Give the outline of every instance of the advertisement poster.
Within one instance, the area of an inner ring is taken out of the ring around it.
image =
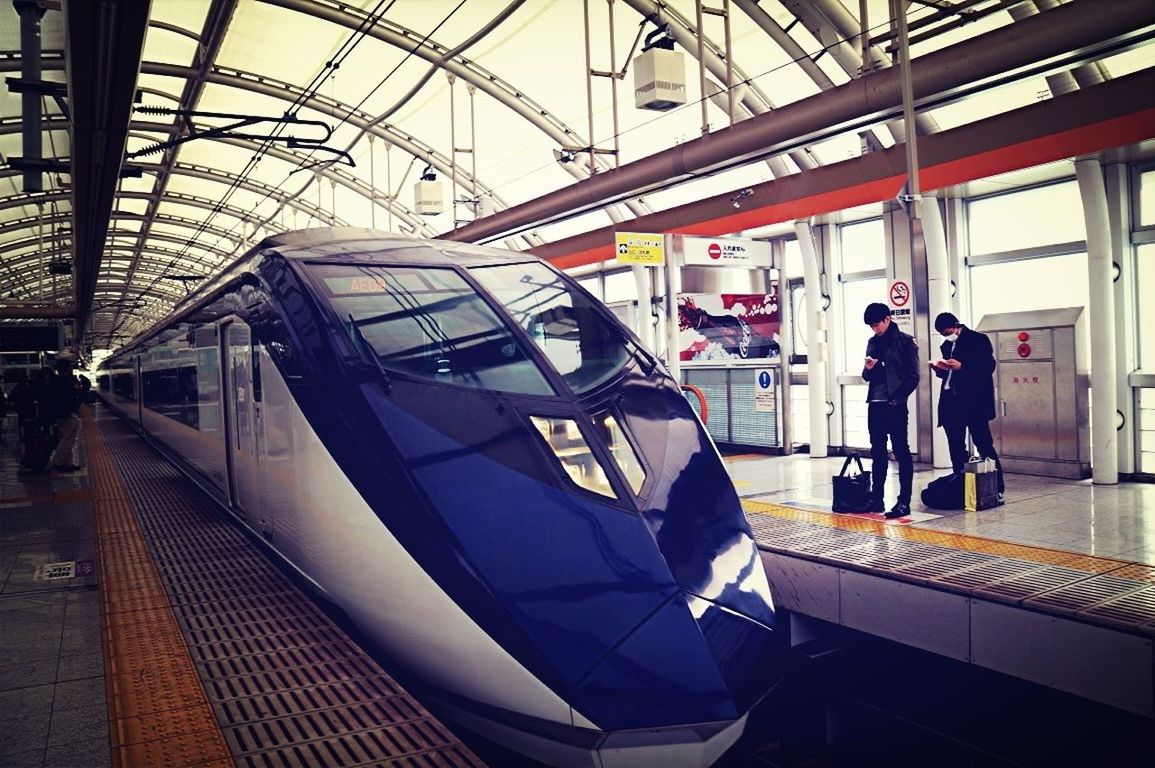
[[[768,294],[685,294],[678,297],[680,361],[777,359],[779,355],[779,341],[780,317],[776,291]]]

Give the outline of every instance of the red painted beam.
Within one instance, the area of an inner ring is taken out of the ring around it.
[[[1147,70],[1010,112],[919,139],[921,163],[920,186],[927,191],[968,182],[1053,161],[1106,150],[1155,137],[1155,70]],[[731,201],[737,190],[618,224],[621,231],[666,232],[715,236],[893,199],[905,180],[905,147],[899,146],[757,185],[736,211]],[[531,249],[563,269],[613,259],[615,227],[605,227]]]

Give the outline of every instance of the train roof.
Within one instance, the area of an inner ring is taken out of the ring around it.
[[[414,238],[395,233],[365,228],[343,227],[327,227],[288,231],[264,238],[260,243],[218,273],[216,277],[175,305],[172,312],[117,349],[114,357],[156,334],[175,318],[186,314],[238,275],[253,259],[274,254],[292,262],[316,261],[334,263],[404,264],[435,267],[457,266],[469,267],[541,260],[537,256],[502,249],[444,240]]]
[[[329,261],[418,264],[432,266],[461,266],[468,267],[519,261],[538,261],[536,256],[501,249],[444,240],[419,239],[377,230],[357,228],[326,228],[286,232],[266,238],[253,250],[258,253],[272,251],[289,260],[298,261],[318,260]]]

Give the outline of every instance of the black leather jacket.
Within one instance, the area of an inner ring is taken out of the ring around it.
[[[917,388],[920,376],[920,364],[917,345],[914,339],[900,330],[896,324],[892,321],[887,331],[881,336],[872,336],[868,341],[865,354],[878,360],[873,369],[863,368],[862,377],[867,382],[875,381],[880,377],[885,377],[886,389],[889,400],[896,403],[905,403],[910,394]]]

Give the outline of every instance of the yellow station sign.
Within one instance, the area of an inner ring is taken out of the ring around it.
[[[660,265],[664,263],[664,236],[659,234],[615,232],[617,261],[620,263],[631,264]]]

